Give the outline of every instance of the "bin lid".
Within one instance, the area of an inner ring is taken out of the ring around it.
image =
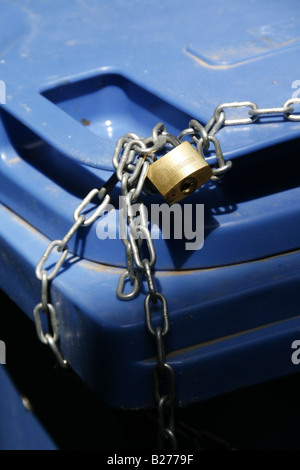
[[[39,181],[32,180],[28,192],[49,216],[46,221],[34,212],[34,207],[24,203],[3,185],[1,198],[6,204],[51,238],[58,227],[63,233],[69,224],[66,208],[78,203],[80,182],[70,182],[68,169],[80,164],[87,179],[106,179],[112,170],[112,155],[117,139],[128,131],[148,136],[156,122],[163,121],[170,133],[178,134],[193,117],[206,124],[217,106],[223,102],[250,101],[263,108],[281,107],[288,98],[300,97],[300,65],[298,60],[300,43],[300,6],[298,1],[232,2],[226,5],[220,0],[199,6],[180,0],[174,0],[171,6],[157,0],[150,3],[101,1],[63,3],[56,0],[32,1],[21,4],[16,1],[3,1],[0,22],[0,75],[2,90],[2,132],[8,136],[2,162],[4,177],[19,188],[25,171],[28,179],[38,167],[30,164],[29,154],[43,153],[46,168]],[[299,190],[296,178],[300,122],[287,120],[282,116],[263,118],[250,125],[225,126],[217,133],[225,158],[233,161],[233,169],[219,185],[206,185],[184,202],[204,205],[204,247],[201,243],[186,251],[186,241],[157,239],[158,269],[186,269],[236,263],[295,249],[299,244]],[[100,244],[94,227],[88,235],[84,257],[107,264],[124,265],[125,261],[122,244],[113,242],[113,250],[107,248],[108,239]],[[68,189],[60,198],[51,198],[40,189],[46,184],[47,172],[60,173],[53,184]],[[23,166],[13,170],[5,163],[14,157],[14,151],[24,158]],[[233,110],[247,114],[248,109]],[[46,145],[37,145],[37,138]]]

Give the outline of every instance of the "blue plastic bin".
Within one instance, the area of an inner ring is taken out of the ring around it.
[[[298,1],[228,2],[216,1],[212,3],[115,1],[64,2],[2,1],[0,20],[0,78],[2,82],[0,184],[0,286],[32,320],[34,307],[40,300],[40,283],[35,276],[35,268],[50,241],[62,238],[71,226],[73,211],[90,189],[101,186],[112,174],[112,155],[117,139],[129,131],[148,137],[157,122],[163,122],[171,134],[178,135],[193,117],[205,125],[219,103],[250,100],[265,108],[282,106],[287,99],[298,96],[300,74],[299,55],[300,7]],[[204,204],[204,246],[198,250],[185,250],[186,240],[154,239],[157,256],[155,279],[169,306],[171,327],[166,344],[168,361],[175,369],[177,405],[185,405],[243,387],[295,372],[297,368],[291,359],[293,341],[300,338],[299,305],[300,256],[299,179],[299,121],[289,121],[280,115],[262,118],[250,125],[226,126],[217,133],[226,159],[234,162],[231,171],[218,183],[208,183],[183,202],[191,204]],[[155,359],[155,347],[146,330],[143,309],[145,289],[132,302],[123,302],[115,296],[118,280],[126,265],[124,246],[118,238],[98,240],[96,222],[89,230],[81,229],[68,245],[70,256],[51,286],[51,298],[58,314],[61,352],[72,368],[101,399],[114,407],[132,409],[147,408],[153,405],[151,372]],[[144,198],[147,208],[153,202],[163,203],[161,197]],[[117,201],[121,189],[118,185],[113,191],[113,202]]]

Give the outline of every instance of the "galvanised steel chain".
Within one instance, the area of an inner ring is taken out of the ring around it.
[[[130,300],[139,293],[141,278],[145,275],[149,291],[145,297],[144,306],[146,325],[148,331],[156,340],[157,363],[153,370],[153,379],[154,395],[158,410],[159,438],[161,448],[166,444],[172,449],[176,449],[177,445],[175,436],[174,415],[175,387],[175,376],[173,368],[167,363],[165,354],[164,339],[169,330],[169,315],[167,301],[163,294],[156,291],[152,273],[156,260],[156,253],[148,226],[146,211],[141,199],[141,191],[145,186],[145,180],[149,164],[149,159],[154,152],[160,151],[168,144],[175,146],[180,144],[179,140],[167,133],[164,126],[159,123],[153,130],[152,137],[147,139],[141,139],[134,135],[127,135],[118,141],[113,158],[113,164],[116,170],[116,174],[121,183],[121,190],[123,203],[119,213],[120,235],[126,249],[127,270],[121,275],[117,288],[117,296],[123,300]],[[153,327],[152,322],[153,307],[160,303],[161,326]],[[132,291],[127,294],[123,294],[124,284],[127,277],[133,285]],[[143,256],[142,251],[144,239],[146,241],[148,256]],[[136,165],[132,163],[137,152]],[[163,131],[165,135],[158,135],[159,130]],[[162,386],[166,387],[162,393]]]
[[[65,260],[68,254],[68,249],[67,244],[81,226],[85,227],[90,225],[98,218],[101,213],[110,202],[110,197],[108,193],[117,181],[115,173],[101,189],[92,189],[75,210],[73,216],[75,222],[62,240],[55,240],[50,243],[45,251],[36,267],[35,273],[37,278],[41,281],[41,302],[35,306],[33,313],[35,323],[38,337],[43,344],[48,344],[52,350],[58,362],[63,368],[67,368],[67,362],[62,356],[57,346],[59,339],[59,333],[58,322],[55,308],[49,298],[49,282],[54,279]],[[81,213],[96,195],[101,200],[100,204],[88,218]],[[45,269],[43,269],[44,265],[55,248],[59,257],[54,267],[50,273]],[[50,325],[52,331],[45,333],[43,330],[40,314],[41,312],[47,315]]]
[[[294,112],[293,104],[300,104],[300,98],[292,98],[285,101],[282,107],[260,108],[255,103],[250,101],[223,103],[217,106],[211,118],[205,126],[194,119],[189,122],[189,127],[181,132],[178,137],[169,134],[162,123],[158,123],[153,129],[151,138],[140,138],[137,134],[128,133],[117,141],[113,157],[115,172],[101,189],[96,188],[91,190],[74,211],[74,223],[63,239],[52,241],[41,258],[36,268],[36,276],[41,282],[41,302],[35,306],[33,314],[39,339],[50,346],[61,367],[67,367],[67,362],[62,356],[57,345],[59,338],[59,327],[55,308],[49,298],[49,287],[67,257],[68,251],[67,243],[81,226],[89,226],[102,214],[110,201],[110,192],[118,181],[121,185],[122,203],[119,212],[120,234],[125,247],[127,268],[120,277],[116,291],[118,297],[123,300],[130,300],[138,295],[143,276],[147,279],[148,291],[144,303],[144,309],[147,332],[155,338],[157,361],[153,369],[153,379],[154,397],[157,405],[160,443],[163,448],[164,443],[173,449],[177,446],[175,434],[174,413],[175,391],[175,376],[173,368],[166,360],[164,341],[170,326],[167,301],[163,294],[156,291],[152,273],[156,260],[156,253],[148,226],[145,207],[141,199],[141,192],[151,193],[151,189],[147,185],[146,178],[148,167],[156,158],[155,153],[163,151],[167,147],[179,145],[187,136],[191,137],[199,154],[203,157],[210,147],[210,142],[214,145],[217,164],[214,166],[212,180],[218,180],[233,166],[231,161],[225,162],[219,141],[215,135],[224,126],[252,124],[264,116],[281,115],[286,119],[292,121],[300,121],[300,114]],[[225,113],[228,108],[250,107],[247,115],[241,118],[227,119]],[[43,267],[55,247],[59,258],[50,274]],[[87,219],[83,212],[96,196],[102,201]],[[153,327],[152,314],[160,303],[161,326]],[[42,327],[40,312],[46,314],[50,321],[51,332],[45,333]],[[126,294],[123,292],[126,279],[132,284],[132,291]],[[149,256],[142,256],[143,243],[145,239]]]

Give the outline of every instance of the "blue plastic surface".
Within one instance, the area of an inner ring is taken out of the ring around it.
[[[175,370],[178,390],[177,401],[181,405],[227,392],[236,388],[294,372],[296,367],[291,360],[291,344],[300,334],[299,304],[300,254],[298,250],[293,252],[243,264],[219,268],[172,272],[165,271],[156,273],[156,285],[167,297],[171,318],[171,326],[166,345],[169,360]],[[51,292],[58,316],[61,335],[61,350],[74,369],[95,392],[106,402],[117,407],[134,408],[149,407],[152,403],[151,370],[154,363],[154,345],[145,328],[143,310],[145,282],[140,295],[130,302],[122,302],[117,299],[115,291],[121,269],[71,257],[70,261],[54,280]],[[40,283],[32,274],[41,254],[46,248],[49,241],[24,221],[2,206],[1,211],[1,233],[0,276],[4,290],[11,296],[30,317],[40,295]],[[158,314],[153,324],[160,320]]]
[[[199,14],[192,5],[174,2],[171,22],[169,8],[156,2],[142,8],[137,1],[125,6],[114,2],[89,3],[89,7],[73,1],[72,22],[69,18],[69,8],[57,2],[41,4],[32,2],[23,4],[8,2],[3,4],[6,22],[16,13],[13,36],[2,33],[6,45],[0,65],[1,78],[6,84],[7,103],[2,108],[1,201],[50,238],[57,238],[68,231],[72,210],[91,188],[99,185],[110,176],[112,154],[116,140],[130,130],[146,137],[158,121],[164,122],[170,132],[176,135],[187,126],[191,116],[206,124],[218,103],[251,99],[260,106],[279,106],[295,92],[292,87],[298,76],[296,56],[299,52],[297,2],[288,2],[289,6],[272,8],[268,2],[258,5],[247,1],[242,11],[237,2],[232,2],[225,10],[219,2],[201,7]],[[226,265],[263,257],[297,248],[300,235],[298,210],[299,204],[299,189],[287,179],[279,188],[267,179],[257,193],[253,193],[253,187],[241,189],[236,183],[245,177],[239,173],[230,184],[219,185],[211,197],[211,185],[206,185],[184,202],[205,203],[206,235],[204,249],[191,253],[183,252],[181,244],[159,239],[156,244],[158,255],[157,269],[188,269]],[[253,152],[299,136],[300,122],[286,122],[281,116],[250,125],[223,128],[218,134],[226,158],[235,159],[251,152],[243,171],[255,179],[258,173],[268,173],[273,161]],[[116,240],[99,244],[95,224],[87,234],[84,254],[70,242],[70,249],[90,260],[117,266],[125,266],[124,247]],[[147,19],[147,28],[140,31],[143,14]],[[135,25],[129,34],[125,34],[127,23]],[[161,198],[152,198],[151,202],[164,202]],[[203,17],[211,18],[211,22],[200,21]],[[22,69],[22,81],[16,71]],[[52,26],[49,35],[47,24]],[[286,159],[283,148],[282,159]]]
[[[1,79],[7,83],[7,110],[64,154],[84,163],[103,168],[111,168],[111,152],[119,135],[117,131],[105,139],[77,124],[79,123],[39,93],[96,76],[102,77],[108,73],[118,74],[171,105],[202,122],[207,122],[216,106],[222,102],[251,100],[263,107],[280,105],[293,94],[292,82],[298,78],[298,64],[295,59],[299,53],[299,3],[295,0],[283,2],[266,1],[261,3],[248,1],[242,6],[235,0],[225,7],[221,0],[200,7],[177,0],[171,5],[154,1],[145,5],[136,0],[125,4],[119,1],[89,2],[72,1],[72,5],[47,1],[42,3],[31,1],[24,2],[14,1],[2,3],[1,28]],[[224,153],[232,158],[269,144],[299,136],[299,123],[278,122],[275,133],[273,124],[224,130],[222,138]],[[112,117],[110,111],[104,119],[110,119],[120,129],[119,118],[123,121],[122,128],[129,115],[124,111]],[[87,119],[104,114],[94,99],[94,107],[79,117]],[[79,96],[79,102],[91,90],[84,83]],[[144,122],[141,128],[147,127],[147,136],[153,126],[144,119],[133,119]],[[152,113],[161,121],[161,111],[159,105]],[[141,105],[140,114],[150,112]],[[4,27],[13,23],[13,28]]]
[[[221,102],[252,100],[262,107],[281,106],[295,91],[292,84],[300,78],[299,45],[299,2],[216,2],[197,5],[177,0],[169,4],[155,0],[150,3],[109,1],[67,2],[48,1],[2,2],[0,20],[0,79],[6,83],[6,103],[1,108],[0,135],[1,146],[0,163],[0,285],[30,317],[40,295],[40,283],[34,275],[34,269],[50,240],[62,238],[71,225],[73,210],[90,189],[100,186],[111,174],[113,149],[118,138],[129,131],[148,137],[157,121],[163,121],[169,131],[177,135],[193,117],[205,124]],[[300,236],[298,160],[300,123],[277,118],[262,118],[256,124],[224,128],[218,133],[225,158],[233,160],[233,168],[220,184],[208,183],[183,202],[192,204],[203,203],[205,210],[205,241],[202,250],[188,251],[184,249],[185,240],[154,240],[157,253],[156,286],[167,296],[171,318],[171,331],[166,345],[177,379],[177,403],[182,405],[295,371],[291,358],[291,344],[300,332],[298,319],[300,265],[299,244]],[[153,404],[151,382],[154,346],[145,330],[143,308],[145,289],[132,303],[118,300],[115,293],[118,279],[125,265],[124,247],[120,240],[98,240],[95,223],[90,229],[83,228],[69,244],[70,258],[53,283],[51,293],[59,318],[62,352],[73,368],[98,395],[113,406],[128,408],[148,407]],[[146,205],[163,201],[158,197],[145,198]],[[120,188],[115,187],[112,202],[117,205]]]

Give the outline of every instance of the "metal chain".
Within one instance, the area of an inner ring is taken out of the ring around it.
[[[175,385],[175,376],[173,368],[166,360],[164,341],[169,329],[169,315],[167,301],[163,294],[157,292],[152,274],[156,260],[156,253],[149,230],[145,207],[141,199],[141,191],[144,187],[145,179],[150,162],[149,157],[153,159],[153,153],[161,150],[167,145],[177,146],[181,143],[177,138],[168,134],[163,124],[159,123],[153,129],[151,138],[139,139],[136,134],[128,134],[118,141],[113,159],[117,176],[121,183],[121,189],[123,204],[119,212],[121,237],[126,249],[127,270],[121,275],[117,288],[117,296],[123,300],[129,300],[135,297],[139,292],[141,279],[145,276],[148,287],[148,293],[145,298],[144,308],[147,331],[155,338],[156,345],[157,363],[153,369],[153,386],[158,415],[159,431],[159,444],[162,449],[167,446],[176,450],[176,444],[174,417]],[[152,327],[152,310],[161,302],[161,312],[162,326]],[[127,295],[123,292],[126,279],[130,280],[133,289]],[[143,253],[142,248],[146,248],[148,256]],[[136,164],[133,164],[136,152],[137,153]]]
[[[34,307],[33,315],[36,327],[37,335],[41,342],[49,345],[55,356],[59,364],[64,368],[68,366],[67,362],[63,357],[57,345],[59,338],[59,332],[57,314],[54,306],[49,299],[50,282],[56,277],[68,254],[68,249],[67,244],[80,227],[85,227],[90,225],[98,218],[110,201],[110,195],[107,193],[113,188],[117,181],[114,174],[101,189],[92,189],[75,210],[73,215],[74,223],[63,239],[52,241],[48,246],[37,265],[35,271],[36,276],[41,282],[41,301]],[[96,195],[101,201],[100,205],[96,208],[90,217],[88,218],[81,212],[85,209]],[[43,268],[49,257],[56,248],[56,253],[59,257],[54,267],[50,273]],[[52,332],[44,333],[41,319],[40,312],[47,314]]]
[[[120,236],[125,247],[126,269],[119,279],[116,291],[117,296],[122,300],[130,300],[137,296],[140,290],[141,281],[144,276],[149,287],[144,303],[145,322],[148,333],[155,339],[157,362],[153,369],[153,386],[158,416],[160,446],[176,449],[177,445],[175,434],[174,412],[175,394],[175,376],[173,368],[166,360],[165,339],[170,327],[169,314],[167,301],[163,294],[156,291],[155,284],[152,273],[156,262],[156,253],[148,226],[146,210],[141,198],[142,191],[152,194],[152,189],[145,180],[149,165],[156,160],[156,153],[165,151],[170,147],[180,145],[183,139],[190,135],[200,155],[204,157],[212,142],[215,150],[216,164],[213,168],[212,180],[219,180],[232,166],[232,162],[224,159],[220,143],[215,134],[224,126],[252,124],[265,116],[280,115],[291,121],[300,121],[300,114],[294,112],[293,104],[300,104],[300,98],[292,98],[285,101],[282,107],[268,108],[260,108],[254,103],[250,101],[223,103],[217,106],[211,118],[205,126],[193,118],[189,123],[189,127],[176,137],[168,133],[163,123],[159,123],[153,128],[151,137],[141,138],[136,133],[128,133],[117,141],[112,160],[115,172],[101,189],[92,189],[74,211],[74,223],[63,239],[51,241],[36,267],[36,276],[41,282],[41,301],[35,306],[33,314],[39,339],[44,343],[49,345],[62,368],[67,366],[67,362],[62,356],[57,345],[59,338],[58,321],[55,308],[49,298],[50,282],[56,277],[68,254],[67,244],[79,228],[91,225],[102,213],[110,202],[110,192],[119,180],[121,187],[122,203],[119,209],[119,218]],[[246,117],[230,119],[226,118],[226,109],[246,107],[250,108]],[[55,248],[59,258],[49,274],[44,265]],[[83,212],[96,196],[100,199],[100,203],[88,219]],[[42,327],[40,311],[48,316],[51,332],[45,333]],[[161,325],[154,327],[152,317],[160,304]],[[132,284],[130,293],[124,293],[126,280]],[[144,255],[145,247],[149,255]]]
[[[220,179],[232,166],[232,162],[228,159],[225,163],[219,140],[214,135],[224,126],[242,125],[254,123],[264,116],[275,116],[281,115],[286,119],[292,121],[300,121],[300,113],[294,113],[294,109],[291,105],[296,104],[300,104],[300,98],[292,98],[285,101],[282,107],[263,108],[259,108],[257,104],[250,101],[222,103],[216,107],[214,112],[208,123],[204,126],[194,119],[189,122],[189,127],[181,132],[177,138],[182,141],[185,136],[190,135],[193,141],[196,145],[197,150],[204,158],[204,153],[208,151],[211,142],[213,142],[215,149],[215,154],[217,161],[217,168],[212,168],[214,174],[211,179],[216,180]],[[241,108],[246,107],[250,108],[247,115],[241,118],[227,119],[225,110],[230,109]]]
[[[147,265],[148,260],[144,260],[146,276],[149,288],[149,292],[146,296],[144,303],[146,326],[148,333],[154,337],[156,343],[157,363],[153,369],[153,391],[157,407],[159,428],[159,444],[160,448],[169,448],[173,450],[177,449],[177,442],[175,434],[174,407],[176,389],[175,386],[175,375],[174,370],[170,364],[166,361],[165,346],[164,341],[170,327],[168,306],[166,298],[162,294],[157,292],[155,289],[150,266]],[[150,304],[157,304],[158,299],[161,304],[161,315],[162,325],[155,328],[152,323],[152,314]]]

